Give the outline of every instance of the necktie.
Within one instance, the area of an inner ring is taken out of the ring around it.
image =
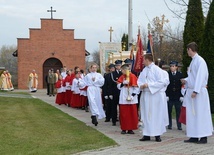
[[[177,73],[174,72],[171,74],[175,75]]]

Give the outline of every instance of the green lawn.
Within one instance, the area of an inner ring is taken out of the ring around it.
[[[85,124],[70,116],[53,107],[38,99],[22,98],[18,98],[0,97],[0,154],[4,155],[11,154],[21,155],[26,154],[44,155],[65,154],[71,154],[83,151],[92,149],[96,149],[109,146],[116,145],[116,143],[111,139],[94,129],[85,125]]]

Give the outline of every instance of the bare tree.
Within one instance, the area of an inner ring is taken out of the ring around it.
[[[164,2],[168,9],[174,14],[176,18],[180,19],[185,20],[186,13],[188,5],[188,0],[164,0]],[[205,18],[207,14],[208,13],[209,7],[212,1],[213,0],[202,0],[203,9]],[[173,9],[170,4],[170,3],[173,4],[177,5],[178,7],[177,9]]]
[[[175,60],[179,62],[181,62],[182,58],[183,48],[183,44],[182,37],[183,31],[179,25],[177,28],[173,29],[169,26],[168,26],[163,30],[164,32],[162,37],[162,41],[160,41],[160,37],[158,33],[155,31],[153,31],[153,50],[155,57],[155,61],[157,61],[159,57],[164,64],[170,64],[168,63],[172,60]]]
[[[91,52],[92,60],[92,61],[98,65],[99,67],[100,65],[100,54],[99,50],[95,50],[92,54]]]

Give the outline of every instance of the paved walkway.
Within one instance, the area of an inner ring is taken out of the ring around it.
[[[134,155],[191,155],[214,155],[214,136],[208,138],[208,144],[188,144],[183,142],[183,140],[187,139],[185,135],[185,129],[184,125],[182,131],[177,130],[175,126],[175,120],[173,123],[174,127],[172,130],[168,130],[165,134],[161,136],[163,142],[155,142],[154,137],[151,141],[145,142],[140,142],[139,139],[142,138],[140,131],[136,130],[134,135],[120,135],[121,130],[119,125],[117,122],[117,126],[112,126],[110,121],[107,123],[103,120],[99,120],[99,124],[95,128],[95,126],[91,124],[90,112],[88,113],[82,110],[73,109],[68,107],[64,105],[58,106],[60,105],[55,104],[55,97],[51,97],[47,96],[45,90],[39,90],[35,93],[32,93],[32,96],[40,99],[57,108],[61,110],[69,115],[74,117],[81,121],[86,123],[86,125],[90,126],[96,129],[107,136],[115,140],[118,144],[118,146],[96,150],[88,151],[77,154],[86,155]]]

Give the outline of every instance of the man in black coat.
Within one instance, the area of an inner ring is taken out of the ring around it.
[[[114,126],[116,125],[117,117],[117,106],[119,103],[119,99],[120,91],[117,87],[117,81],[122,74],[121,70],[122,60],[116,60],[115,63],[115,71],[112,72],[108,74],[106,78],[107,78],[108,84],[107,90],[108,94],[108,99],[112,101],[111,111],[112,125]],[[108,119],[106,119],[106,122],[111,121]]]
[[[115,66],[114,64],[110,64],[108,67],[109,71],[109,73],[106,73],[104,76],[105,81],[103,86],[102,89],[103,96],[104,102],[105,111],[106,115],[106,119],[105,122],[110,122],[110,120],[112,117],[112,109],[113,99],[112,101],[113,97],[113,93],[111,89],[112,86],[111,73],[115,71]]]
[[[180,110],[182,105],[181,98],[182,100],[181,87],[182,85],[181,80],[183,77],[182,73],[178,71],[177,72],[178,66],[178,62],[174,61],[171,61],[170,64],[170,70],[168,71],[170,83],[167,88],[166,93],[166,94],[168,101],[168,108],[169,122],[168,129],[172,129],[172,116],[171,116],[173,105],[175,108],[176,112],[176,116],[177,128],[178,130],[182,130],[181,123],[179,122]]]

